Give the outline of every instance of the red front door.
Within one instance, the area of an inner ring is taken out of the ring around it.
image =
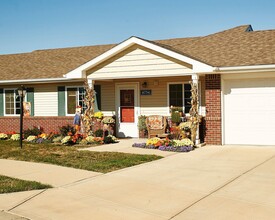
[[[130,89],[131,90],[120,90],[120,108],[121,122],[131,122],[131,123],[135,122],[134,108],[135,106],[134,94],[134,90]]]

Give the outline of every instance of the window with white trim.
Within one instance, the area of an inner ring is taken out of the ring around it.
[[[66,110],[67,114],[75,114],[75,109],[78,105],[82,106],[82,110],[85,110],[86,108],[86,106],[84,102],[85,96],[85,89],[82,87],[68,87],[66,88],[67,96],[67,103]]]
[[[4,91],[5,97],[5,101],[4,99],[5,105],[5,115],[13,116],[14,115],[20,115],[20,98],[18,94],[17,89],[5,89]]]
[[[169,86],[169,95],[168,93],[169,101],[169,106],[177,107],[181,107],[184,109],[184,113],[189,113],[189,112],[191,108],[191,85],[188,83],[170,83]]]

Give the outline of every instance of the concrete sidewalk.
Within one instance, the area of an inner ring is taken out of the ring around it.
[[[275,219],[275,148],[270,147],[226,146],[209,146],[187,153],[180,153],[169,155],[163,159],[102,175],[98,174],[91,176],[81,176],[70,181],[64,181],[63,185],[58,183],[56,188],[45,190],[28,192],[5,194],[0,195],[0,210],[5,210],[34,220],[51,219],[148,219],[223,219]],[[57,177],[62,175],[57,169],[55,173]],[[6,176],[9,172],[8,166],[5,170]],[[0,160],[0,167],[2,167],[3,160]],[[15,168],[10,168],[12,173]],[[3,168],[0,172],[2,175]]]

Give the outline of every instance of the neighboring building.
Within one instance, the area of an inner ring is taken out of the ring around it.
[[[199,84],[200,108],[201,114],[205,116],[205,143],[210,144],[236,144],[275,145],[275,30],[259,31],[253,31],[251,25],[245,25],[202,37],[186,38],[152,41],[132,37],[119,44],[33,51],[29,53],[6,55],[0,55],[0,132],[19,131],[18,114],[20,113],[16,88],[22,85],[28,88],[26,100],[32,103],[31,117],[25,118],[25,127],[42,126],[46,131],[57,130],[59,126],[72,122],[76,105],[83,105],[83,81],[87,77],[97,92],[97,100],[98,108],[106,115],[117,115],[117,132],[118,136],[138,137],[137,122],[138,116],[155,114],[164,115],[169,115],[169,106],[182,106],[187,114],[190,107],[190,80]]]

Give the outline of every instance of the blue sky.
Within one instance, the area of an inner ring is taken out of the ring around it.
[[[201,0],[0,0],[0,54],[4,54],[28,52],[39,49],[44,49],[68,47],[92,45],[114,43],[118,43],[132,36],[136,36],[151,40],[184,37],[200,36],[209,34],[245,24],[251,24],[254,30],[271,29],[275,29],[275,1],[267,0],[209,0],[205,1]]]

